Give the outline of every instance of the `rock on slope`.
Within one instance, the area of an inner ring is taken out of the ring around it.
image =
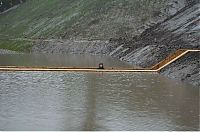
[[[137,36],[131,39],[114,40],[113,42],[118,43],[123,48],[121,48],[117,51],[112,56],[118,57],[122,59],[138,66],[145,67],[147,67],[155,64],[164,59],[165,57],[171,53],[176,51],[177,49],[186,48],[192,49],[193,48],[200,48],[200,28],[199,24],[200,20],[199,14],[200,16],[200,3],[195,3],[197,4],[192,4],[187,6],[181,10],[173,16],[160,23],[157,24],[146,30],[139,36]],[[128,49],[124,52],[121,52],[125,50],[126,49]]]
[[[200,86],[200,52],[196,53],[190,53],[185,56],[186,57],[181,58],[175,62],[165,68],[166,69],[161,70],[161,74],[167,76],[171,78],[180,80],[191,83],[192,84],[198,86]]]
[[[200,49],[200,28],[199,24],[200,20],[200,6],[199,1],[193,1],[188,2],[186,6],[173,15],[165,20],[154,25],[147,29],[140,35],[135,36],[132,38],[129,37],[111,38],[109,42],[105,41],[89,41],[85,42],[79,41],[60,41],[46,42],[38,42],[33,48],[33,52],[58,53],[81,53],[104,54],[109,55],[120,59],[128,62],[134,65],[142,67],[149,67],[157,63],[165,58],[170,54],[181,48],[190,48],[188,49],[196,48]],[[164,75],[186,81],[195,85],[200,86],[199,82],[200,78],[199,73],[199,64],[198,60],[200,55],[192,54],[190,56],[178,61],[178,65],[175,65],[167,67],[166,70],[161,72]]]
[[[148,67],[153,65],[164,59],[168,55],[178,49],[182,49],[186,48],[191,49],[200,49],[200,5],[198,1],[195,1],[182,9],[174,15],[162,22],[153,26],[142,33],[141,35],[129,40],[125,39],[116,41],[120,45],[117,51],[112,56],[118,57],[122,60],[127,61],[135,65],[143,67]],[[200,86],[200,66],[199,61],[200,57],[199,53],[188,54],[184,59],[179,60],[172,65],[167,67],[166,70],[160,72],[164,75],[181,80],[186,81],[190,83],[195,85]]]

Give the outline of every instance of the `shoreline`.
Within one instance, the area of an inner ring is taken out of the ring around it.
[[[200,54],[199,52],[195,53],[189,53],[186,55],[177,60],[171,64],[170,64],[163,69],[157,72],[161,75],[170,78],[174,80],[178,80],[186,83],[191,84],[195,86],[200,86],[199,77],[198,65],[198,58]],[[21,53],[9,50],[1,49],[0,50],[0,55],[4,54],[21,54]],[[120,60],[118,57],[119,61],[122,61],[133,66],[134,65],[127,62],[128,61]],[[46,54],[48,53],[38,52],[32,52],[35,54],[39,54],[44,53],[42,54]],[[114,57],[108,54],[100,54],[103,55],[112,57]],[[47,54],[55,55],[55,53],[49,53]],[[62,56],[62,53],[56,53],[56,55],[61,54]],[[73,71],[74,69],[70,70]],[[75,54],[73,53],[72,53],[70,54]],[[95,55],[94,53],[93,55]],[[115,56],[114,58],[116,58]],[[44,69],[43,71],[45,71]],[[191,59],[192,58],[194,59]]]

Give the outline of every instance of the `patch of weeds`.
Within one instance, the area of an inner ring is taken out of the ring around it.
[[[6,40],[0,40],[0,49],[5,49],[14,51],[23,52],[30,52],[32,47],[32,42],[24,41],[20,41]]]

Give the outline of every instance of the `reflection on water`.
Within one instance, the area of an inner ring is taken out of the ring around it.
[[[140,73],[81,73],[59,72],[0,72],[0,130],[199,130],[199,89],[195,87],[190,86],[164,78],[156,74]]]
[[[96,67],[100,64],[98,63],[105,63],[103,64],[107,67],[133,67],[116,59],[110,57],[100,56],[82,55],[64,55],[38,54],[6,54],[4,55],[0,55],[0,66],[52,66],[61,67],[65,66],[72,67]]]

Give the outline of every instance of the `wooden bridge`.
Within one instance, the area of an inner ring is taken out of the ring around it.
[[[165,59],[157,64],[149,68],[141,68],[137,69],[129,68],[124,69],[120,68],[108,68],[100,69],[97,67],[86,67],[88,68],[82,67],[34,67],[16,66],[0,66],[0,71],[65,71],[82,72],[158,72],[162,69],[174,62],[178,59],[182,57],[188,53],[191,52],[200,52],[200,51],[198,48],[197,50],[191,49],[179,49],[174,53],[170,55]]]

